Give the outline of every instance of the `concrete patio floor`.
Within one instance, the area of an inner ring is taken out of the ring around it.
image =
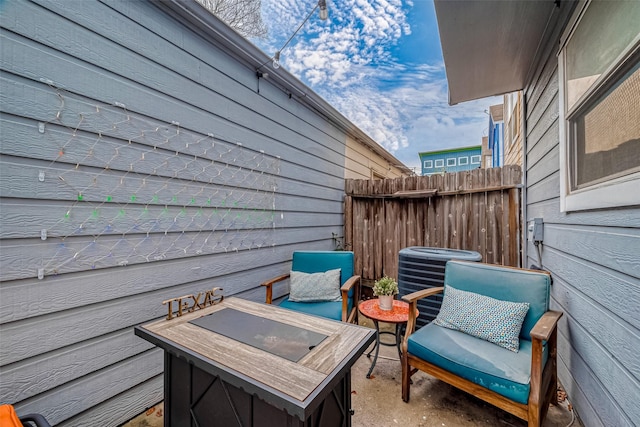
[[[527,423],[470,395],[463,392],[422,372],[418,372],[412,377],[411,398],[408,403],[403,402],[401,396],[401,367],[395,347],[382,346],[379,357],[370,379],[365,378],[372,361],[364,353],[352,367],[352,406],[354,413],[352,420],[353,427],[467,427],[476,426],[499,427],[526,427]],[[551,408],[542,427],[582,427],[580,421],[572,418],[572,412],[567,409],[568,401],[566,400],[559,405]],[[162,406],[160,405],[125,424],[121,427],[149,427],[162,426]],[[363,326],[373,327],[370,321],[361,316]],[[382,330],[389,330],[390,325],[381,324]]]
[[[371,363],[364,353],[352,368],[352,406],[354,410],[353,427],[369,427],[373,426],[388,427],[398,426],[417,427],[460,427],[481,426],[526,427],[528,423],[513,416],[422,372],[418,372],[412,377],[411,396],[409,403],[403,402],[401,396],[401,379],[402,373],[397,351],[394,347],[382,346],[380,352],[383,358],[379,357],[370,379],[365,378]],[[578,419],[572,421],[572,412],[567,409],[568,403],[565,399],[559,406],[551,406],[543,427],[582,427]]]

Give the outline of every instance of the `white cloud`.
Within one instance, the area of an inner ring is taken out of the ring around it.
[[[370,136],[399,159],[409,166],[419,166],[419,152],[462,146],[479,145],[488,125],[488,117],[483,111],[490,105],[502,102],[500,97],[463,103],[455,106],[449,106],[447,100],[446,82],[443,77],[437,77],[444,72],[441,67],[424,67],[415,71],[413,77],[397,79],[395,86],[385,87],[358,85],[351,86],[341,93],[329,92],[320,93],[334,106]],[[393,71],[381,69],[381,73],[393,75]]]
[[[335,88],[343,88],[361,80],[363,75],[352,69],[354,65],[369,65],[391,60],[389,48],[397,43],[401,36],[410,32],[400,0],[345,0],[339,4],[329,3],[330,19],[326,22],[310,19],[305,36],[298,39],[283,51],[282,56],[284,64],[291,72],[314,85],[325,85]],[[310,2],[307,10],[311,10],[315,2]],[[326,60],[322,62],[312,57],[321,57]],[[300,16],[300,22],[306,15]],[[273,19],[282,20],[281,16]]]
[[[488,124],[488,118],[483,112],[489,105],[501,102],[499,98],[475,101],[453,106],[448,105],[447,87],[443,63],[427,64],[400,64],[392,55],[392,50],[402,37],[411,33],[406,15],[413,2],[397,0],[329,0],[329,20],[325,22],[311,18],[282,53],[281,61],[288,70],[310,86],[361,129],[408,166],[419,166],[418,152],[461,146],[479,144]],[[263,0],[263,17],[270,30],[269,41],[255,41],[267,52],[275,52],[283,45],[316,4],[316,0]]]

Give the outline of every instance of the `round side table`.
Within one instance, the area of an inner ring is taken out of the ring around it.
[[[375,354],[370,368],[367,374],[367,378],[369,378],[376,364],[379,352],[380,345],[393,346],[397,347],[399,357],[401,357],[401,331],[408,321],[409,304],[405,302],[397,300],[393,301],[393,309],[387,311],[379,309],[378,298],[360,302],[358,307],[360,312],[366,317],[372,320],[376,329],[376,341],[374,347],[366,354],[369,359],[371,354],[375,349]],[[395,324],[395,333],[386,331],[380,331],[378,322],[382,322]],[[395,343],[386,343],[379,340],[382,334],[395,335]],[[416,315],[418,314],[418,310],[416,310]]]

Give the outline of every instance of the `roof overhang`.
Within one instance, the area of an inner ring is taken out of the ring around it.
[[[555,0],[434,0],[449,89],[449,104],[453,105],[461,102],[508,93],[523,89],[530,75],[548,23],[555,7]]]

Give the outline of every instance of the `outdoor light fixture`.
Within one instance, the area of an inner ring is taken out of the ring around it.
[[[310,18],[317,9],[319,10],[319,18],[324,21],[328,19],[328,11],[327,4],[326,0],[318,0],[318,2],[295,31],[293,34],[286,42],[274,55],[271,59],[273,60],[272,65],[274,69],[278,69],[280,66],[280,54],[299,31]],[[256,69],[259,70],[269,61],[267,60]]]
[[[319,18],[324,21],[328,19],[328,11],[327,7],[326,0],[319,0],[318,4],[319,10]]]
[[[293,34],[282,47],[281,49],[276,52],[274,56],[272,65],[274,69],[278,69],[280,66],[280,55],[281,51],[285,48],[314,13],[316,9],[319,9],[319,18],[324,21],[328,19],[328,10],[326,0],[319,0],[315,7],[311,11],[304,20],[299,26]]]

